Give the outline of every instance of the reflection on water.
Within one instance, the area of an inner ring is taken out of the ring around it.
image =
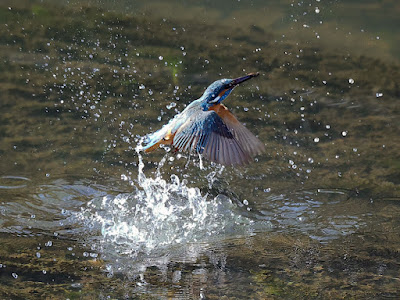
[[[399,120],[400,74],[397,62],[398,2],[393,0],[360,5],[359,1],[270,1],[266,6],[265,1],[209,2],[198,4],[187,2],[61,1],[62,8],[52,1],[2,1],[0,10],[0,298],[50,298],[71,299],[142,298],[187,299],[208,298],[257,299],[274,298],[297,299],[328,298],[399,298],[399,227]],[[158,128],[200,95],[208,84],[221,77],[236,77],[251,71],[260,71],[259,77],[230,96],[225,103],[267,147],[267,152],[247,167],[226,168],[183,154],[176,155],[163,149],[143,157],[135,152],[135,145],[144,134]],[[361,10],[366,14],[357,18],[345,13]]]

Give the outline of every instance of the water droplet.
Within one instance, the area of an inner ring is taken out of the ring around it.
[[[168,109],[172,109],[170,108],[176,107],[176,103],[174,102],[172,102],[165,107]]]

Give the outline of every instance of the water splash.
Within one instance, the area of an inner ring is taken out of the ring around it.
[[[191,245],[190,257],[195,257],[203,250],[192,246],[225,239],[234,236],[251,235],[258,223],[243,215],[242,208],[238,207],[231,199],[223,195],[211,197],[205,192],[204,196],[198,187],[190,187],[185,179],[181,180],[178,175],[171,175],[169,180],[162,179],[159,168],[152,179],[144,174],[144,164],[141,154],[137,151],[139,163],[137,180],[133,180],[133,192],[114,196],[108,195],[91,200],[83,211],[82,215],[90,227],[100,232],[100,251],[107,257],[118,255],[124,255],[130,259],[135,258],[143,263],[145,257],[163,257],[167,255],[169,259],[173,256],[181,258],[187,254],[188,245]],[[162,160],[158,166],[164,165]],[[193,248],[197,249],[194,255]]]

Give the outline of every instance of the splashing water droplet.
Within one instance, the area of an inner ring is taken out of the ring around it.
[[[188,244],[226,238],[227,233],[232,236],[252,233],[256,222],[244,216],[237,210],[241,209],[225,195],[221,195],[211,198],[207,194],[203,195],[199,188],[187,186],[187,180],[182,180],[178,175],[172,174],[169,180],[163,179],[158,169],[154,178],[146,176],[143,170],[145,166],[140,152],[141,144],[137,146],[138,166],[138,175],[133,192],[116,195],[107,195],[92,199],[79,215],[89,228],[101,233],[98,251],[110,255],[127,255],[131,258],[156,253],[170,253],[171,246],[176,254],[177,247],[183,247]],[[167,155],[159,164],[159,169],[167,160]],[[270,229],[270,224],[263,223],[266,229]],[[243,204],[248,205],[248,201],[244,199]]]
[[[176,107],[176,103],[174,102],[172,102],[165,107],[168,109],[172,109],[170,108]]]

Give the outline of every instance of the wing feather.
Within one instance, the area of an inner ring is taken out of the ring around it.
[[[179,150],[188,151],[196,151],[203,154],[206,158],[214,162],[226,165],[240,165],[249,163],[254,155],[260,154],[264,149],[264,145],[227,110],[222,115],[212,110],[209,111],[195,111],[189,118],[177,131],[171,144]]]
[[[228,128],[232,133],[242,147],[244,151],[252,156],[259,155],[265,151],[265,147],[254,134],[249,131],[244,125],[242,125],[230,111],[226,109],[223,114],[220,115],[222,119]]]

